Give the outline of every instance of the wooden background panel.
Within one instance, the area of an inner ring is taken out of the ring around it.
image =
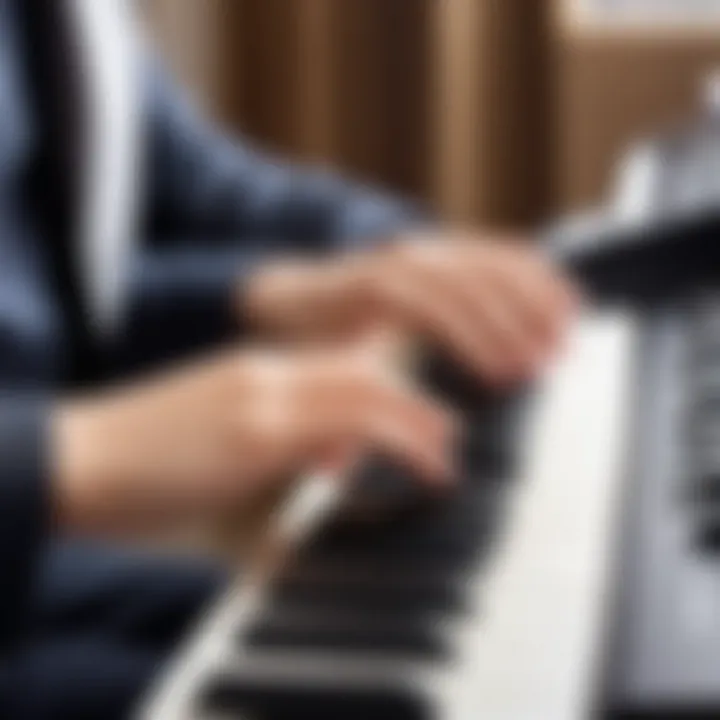
[[[551,56],[551,35],[549,6],[546,2],[504,1],[488,0],[479,4],[481,16],[477,40],[480,50],[476,73],[479,87],[480,120],[478,126],[480,148],[479,167],[482,192],[477,205],[476,216],[495,225],[533,225],[547,214],[550,193],[552,154],[550,119],[553,109],[549,60]]]
[[[605,194],[619,156],[637,140],[687,122],[703,112],[703,83],[710,73],[720,67],[720,40],[707,37],[605,37],[567,38],[560,43],[557,61],[558,108],[556,113],[557,175],[557,207],[561,209],[578,208],[598,202]]]
[[[284,0],[235,0],[235,6],[227,17],[228,23],[225,28],[224,84],[226,93],[228,119],[248,133],[280,150],[293,153],[299,148],[299,104],[297,95],[300,85],[301,68],[298,63],[299,49],[299,4],[295,2],[288,3]]]
[[[479,204],[487,188],[479,169],[482,163],[481,150],[481,98],[484,94],[486,74],[482,72],[478,38],[485,28],[484,15],[475,0],[450,0],[434,5],[431,21],[433,35],[431,68],[430,123],[432,139],[431,160],[431,192],[437,206],[444,216],[457,221],[467,220],[480,210]]]
[[[430,42],[428,15],[429,3],[418,0],[346,0],[333,5],[333,79],[332,90],[337,145],[334,158],[343,166],[365,177],[426,197],[429,191],[430,128],[428,123]]]
[[[720,37],[704,33],[593,33],[562,22],[555,10],[566,0],[201,0],[147,0],[163,10],[155,18],[176,65],[214,111],[230,125],[291,156],[327,161],[350,173],[422,197],[450,219],[497,225],[531,225],[550,214],[595,202],[603,196],[620,153],[640,137],[693,114],[703,75],[720,65]]]
[[[200,54],[197,41],[168,44],[185,76],[188,67],[208,65],[208,54],[213,56],[215,75],[210,83],[213,109],[233,127],[290,156],[327,161],[353,175],[420,197],[446,216],[459,221],[512,225],[532,223],[545,211],[549,184],[547,64],[546,3],[510,0],[211,0],[150,0],[186,17],[185,26],[205,35]],[[163,34],[171,34],[180,21],[165,14]],[[215,20],[197,21],[203,7]]]
[[[397,0],[391,4],[381,0],[262,0],[238,0],[225,28],[225,117],[256,138],[293,155],[331,161],[356,174],[421,194],[426,186],[426,96],[427,74],[422,68],[428,54],[425,46],[428,24],[423,20],[427,4],[421,0]],[[234,68],[234,79],[230,77],[229,68]]]

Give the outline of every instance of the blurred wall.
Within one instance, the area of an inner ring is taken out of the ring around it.
[[[329,162],[354,175],[420,196],[448,218],[494,225],[528,226],[551,214],[597,201],[603,194],[618,156],[634,139],[693,115],[701,77],[720,63],[720,31],[598,32],[573,23],[573,0],[148,0],[148,9],[164,51],[204,103],[222,121],[293,157]]]
[[[547,205],[548,178],[545,74],[546,49],[543,4],[521,0],[212,0],[149,0],[148,9],[162,44],[183,77],[200,89],[199,93],[217,115],[231,125],[292,156],[329,162],[355,175],[419,196],[450,218],[511,225],[533,221]]]

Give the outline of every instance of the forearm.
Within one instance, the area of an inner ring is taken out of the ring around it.
[[[114,345],[112,358],[114,369],[118,372],[144,367],[172,360],[197,351],[212,347],[244,334],[243,323],[234,302],[236,287],[243,277],[253,271],[259,261],[253,256],[235,249],[224,248],[213,252],[193,250],[164,250],[142,253],[133,270],[125,324]]]
[[[227,242],[240,247],[252,246],[258,238],[275,238],[305,250],[326,251],[390,236],[426,221],[426,214],[413,203],[344,178],[323,168],[297,165],[275,157],[221,131],[206,120],[157,64],[151,66],[149,97],[149,179],[146,197],[147,236],[160,243],[176,245],[179,238],[204,239],[208,248]]]
[[[273,327],[266,327],[252,306],[251,289],[257,286],[259,276],[275,277],[274,269],[283,265],[291,268],[306,261],[321,261],[383,244],[426,222],[425,218],[390,200],[381,203],[373,194],[353,196],[346,207],[336,209],[332,233],[321,242],[317,237],[303,244],[292,238],[263,237],[226,239],[222,241],[202,239],[165,240],[141,254],[132,274],[129,309],[125,331],[120,337],[114,353],[116,370],[123,370],[174,359],[185,354],[212,347],[229,340],[246,338],[257,330],[263,333]],[[322,293],[318,293],[318,301],[322,302]]]

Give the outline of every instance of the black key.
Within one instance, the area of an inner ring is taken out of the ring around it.
[[[386,522],[376,526],[372,524],[339,524],[329,527],[321,533],[308,550],[309,554],[317,559],[341,557],[352,563],[356,558],[366,558],[378,554],[408,557],[419,556],[472,558],[482,545],[484,509],[469,503],[463,507],[453,507],[451,511],[440,509],[436,518],[431,511],[418,512],[419,517]]]
[[[379,523],[331,524],[303,549],[298,560],[301,565],[350,565],[376,569],[377,574],[396,572],[398,568],[443,568],[450,578],[483,558],[489,548],[501,515],[503,492],[484,493],[483,502],[464,503],[456,499],[454,506],[441,506],[434,512],[432,508],[395,518],[389,518]]]
[[[372,576],[377,578],[401,576],[405,574],[422,574],[461,579],[468,569],[468,557],[437,557],[432,554],[422,557],[383,553],[368,553],[362,556],[358,553],[352,558],[352,562],[341,554],[327,551],[323,548],[321,553],[314,547],[307,547],[298,556],[293,563],[286,568],[283,577],[302,579],[311,578],[320,573],[331,572],[342,574],[346,570],[357,571],[365,576]],[[479,542],[479,549],[473,553],[475,559],[492,546],[492,534],[486,530],[486,538]]]
[[[351,483],[350,502],[359,510],[387,513],[414,509],[435,501],[445,491],[431,486],[410,469],[381,456],[374,456],[366,459],[356,471]],[[456,464],[461,476],[453,479],[458,486],[470,478],[474,479],[482,475],[493,476],[505,471],[510,464],[509,443],[501,435],[500,429],[489,426],[487,430],[477,427],[471,420],[465,431],[458,440],[455,452]],[[467,465],[468,459],[472,462],[472,466]],[[470,466],[473,472],[469,475]]]
[[[465,600],[463,582],[457,577],[423,575],[411,579],[407,577],[379,576],[375,578],[331,577],[288,580],[282,581],[271,591],[269,602],[272,609],[313,609],[317,611],[361,611],[375,616],[412,615],[440,612],[451,614],[460,613],[468,609]]]
[[[482,523],[494,498],[496,486],[479,486],[467,481],[463,481],[454,487],[439,489],[425,495],[423,502],[394,513],[358,516],[359,521],[355,527],[363,534],[369,528],[379,532],[403,534],[432,527],[447,527],[460,523],[466,526],[472,525],[476,527]],[[350,531],[354,529],[353,525],[345,522],[345,518],[338,518],[337,526],[329,525],[328,529],[337,529],[343,531]]]
[[[326,613],[312,613],[293,615],[267,612],[240,638],[252,649],[292,649],[319,650],[340,653],[370,652],[384,655],[417,656],[432,659],[443,659],[448,657],[448,647],[431,616],[394,618],[392,622],[379,622],[370,615],[361,613],[334,614]]]
[[[509,438],[504,436],[506,432],[504,428],[481,428],[473,427],[467,435],[463,444],[459,463],[462,468],[465,479],[477,484],[486,483],[508,478],[513,475],[517,455],[515,443]]]
[[[352,479],[351,501],[358,509],[366,511],[392,512],[400,509],[416,506],[424,501],[428,491],[427,484],[408,468],[382,457],[372,457],[364,461]]]
[[[493,404],[498,398],[475,376],[456,363],[449,361],[445,358],[438,355],[426,358],[421,374],[425,384],[435,396],[439,397],[460,412],[466,412]]]
[[[262,681],[252,678],[228,678],[219,679],[211,684],[203,695],[202,704],[205,710],[211,713],[222,713],[234,717],[246,717],[259,720],[429,720],[434,714],[427,703],[407,689],[383,687],[353,687],[329,678],[327,685],[310,684],[299,681]]]
[[[463,446],[461,461],[464,475],[474,482],[485,482],[511,479],[515,475],[519,444],[522,439],[519,433],[521,415],[526,403],[527,392],[521,397],[508,401],[479,417],[475,413],[467,416],[468,429]]]
[[[512,462],[516,454],[518,419],[526,404],[529,388],[515,389],[511,392],[490,390],[464,369],[442,357],[435,355],[426,360],[423,376],[427,385],[435,395],[442,398],[460,414],[467,429],[459,454],[460,465],[464,477],[476,481],[487,475],[493,477],[506,477],[512,470]]]
[[[455,455],[459,476],[453,480],[458,484],[467,483],[477,484],[486,481],[494,481],[512,474],[517,453],[517,406],[512,406],[509,402],[492,409],[477,410],[465,418],[466,427],[458,439]],[[434,500],[438,492],[421,479],[410,469],[380,456],[375,456],[364,461],[353,477],[351,495],[352,502],[363,508],[391,511],[408,508],[412,509]]]

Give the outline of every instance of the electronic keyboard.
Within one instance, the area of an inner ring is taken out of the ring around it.
[[[562,359],[536,384],[506,393],[489,393],[443,363],[426,362],[422,380],[463,413],[468,430],[459,448],[461,476],[453,490],[422,492],[407,474],[380,461],[369,463],[348,491],[324,477],[307,482],[273,525],[256,560],[208,613],[143,706],[139,717],[149,720],[330,720],[542,720],[720,718],[720,442],[720,294],[714,290],[719,265],[720,191],[709,194],[706,176],[696,180],[696,195],[688,191],[693,165],[677,141],[647,145],[633,154],[621,174],[621,192],[606,212],[553,227],[545,237],[547,249],[572,270],[597,302],[586,310]],[[682,199],[666,177],[683,170]],[[709,153],[690,144],[697,159]]]

